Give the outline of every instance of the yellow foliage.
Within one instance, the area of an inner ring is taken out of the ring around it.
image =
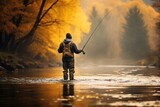
[[[41,23],[41,24],[36,33],[36,37],[34,39],[39,41],[39,43],[37,45],[36,42],[31,47],[31,51],[35,53],[35,56],[37,53],[41,53],[46,54],[44,53],[49,52],[53,53],[53,57],[54,57],[56,61],[60,61],[61,57],[58,53],[57,50],[59,46],[59,45],[65,38],[67,32],[71,33],[73,38],[73,42],[80,43],[82,37],[83,39],[83,33],[88,33],[90,29],[90,23],[87,18],[87,16],[82,9],[82,8],[80,5],[80,1],[78,0],[59,0],[59,1],[49,12],[44,18]],[[52,22],[50,21],[55,21],[49,26],[47,26],[48,23],[46,22]],[[47,6],[50,6],[52,2],[48,2]],[[46,27],[45,25],[46,23]],[[40,46],[41,45],[43,46]]]

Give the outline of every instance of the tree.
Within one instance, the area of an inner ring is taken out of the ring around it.
[[[131,9],[130,10],[126,19],[127,21],[126,25],[124,27],[125,31],[123,35],[121,43],[122,43],[122,57],[127,59],[138,60],[142,59],[146,57],[150,54],[150,47],[149,47],[146,27],[142,18],[143,17],[140,13],[137,7],[135,7]]]
[[[157,24],[156,22],[157,29],[156,29],[158,34],[159,34],[158,42],[159,41],[157,48],[158,47],[157,51],[155,52],[155,56],[157,56],[157,64],[159,68],[160,66],[160,16],[159,14],[158,20]],[[159,0],[155,0],[153,6],[153,7],[157,9],[160,14],[160,1]]]
[[[80,33],[85,33],[89,31],[90,24],[87,19],[87,17],[82,9],[80,5],[80,1],[78,0],[40,0],[26,0],[1,0],[0,3],[0,9],[2,10],[0,16],[0,51],[15,52],[15,51],[20,54],[24,54],[30,57],[33,56],[33,57],[37,55],[37,54],[48,57],[47,56],[47,55],[51,56],[51,57],[56,59],[57,49],[58,46],[60,42],[64,39],[64,35],[68,32],[72,33],[75,37],[74,38],[76,42],[80,42],[81,35],[82,36],[84,36]],[[47,58],[50,59],[52,58]]]
[[[101,23],[98,27],[98,28],[93,35],[93,36],[90,40],[88,44],[87,43],[86,57],[89,58],[93,59],[94,56],[95,60],[100,59],[100,60],[103,59],[103,61],[105,56],[105,58],[107,57],[107,53],[108,45],[109,41],[108,41],[107,37],[106,33],[107,34],[105,29],[107,28],[105,27],[106,25],[105,23]],[[92,22],[91,27],[90,33],[88,35],[90,36],[91,34],[95,29],[102,19],[101,18],[98,14],[98,13],[95,7],[92,8],[92,13],[90,17],[90,21]],[[86,38],[84,38],[82,43],[85,43],[88,38],[87,36]]]
[[[24,14],[19,10],[24,8],[22,7],[23,6],[18,4],[19,2],[17,4],[17,1],[10,0],[6,1],[7,0],[3,0],[0,2],[0,6],[2,13],[1,11],[0,18],[0,26],[1,24],[0,29],[0,47],[1,45],[0,49],[4,51],[8,49],[9,41],[14,38],[14,37],[13,33],[16,28],[17,26],[18,28],[21,19],[20,18],[20,14]],[[12,6],[8,3],[12,3],[13,6]]]
[[[40,23],[49,11],[59,0],[54,0],[52,4],[47,8],[45,8],[45,6],[46,0],[42,0],[41,4],[40,5],[39,11],[36,17],[35,16],[36,12],[30,10],[36,10],[37,6],[35,6],[35,4],[39,5],[38,4],[39,1],[31,0],[2,0],[0,3],[1,9],[3,13],[1,14],[0,25],[1,23],[0,32],[1,37],[0,40],[1,45],[0,49],[4,51],[13,49],[13,51],[15,51],[20,47],[25,48],[23,47],[31,43],[35,32],[40,24]],[[20,37],[15,41],[16,36],[15,31],[19,30],[19,27],[25,24],[26,22],[28,26],[32,25],[27,21],[27,17],[28,19],[35,18],[35,19],[34,23],[33,21],[31,22],[33,25],[29,32],[24,35]],[[32,16],[31,14],[33,14],[33,18]],[[30,6],[31,5],[33,6]],[[47,10],[44,10],[45,9]],[[23,21],[25,22],[22,22]]]
[[[55,0],[49,8],[47,8],[47,10],[43,13],[44,8],[46,1],[47,0],[42,0],[42,2],[40,6],[40,8],[38,14],[36,18],[36,20],[33,26],[29,32],[23,37],[19,39],[15,46],[16,51],[17,49],[17,48],[21,46],[21,47],[25,48],[25,46],[28,46],[32,41],[34,34],[38,27],[43,18],[48,12],[59,0]]]

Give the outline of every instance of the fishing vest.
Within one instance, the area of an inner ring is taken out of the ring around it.
[[[67,44],[63,43],[64,48],[63,49],[63,57],[74,57],[74,55],[71,51],[71,46],[72,42],[70,42]]]

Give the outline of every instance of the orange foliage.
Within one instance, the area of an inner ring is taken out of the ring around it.
[[[53,6],[51,10],[46,15],[42,20],[34,36],[32,44],[29,45],[27,50],[33,57],[37,55],[38,54],[40,54],[44,56],[46,60],[52,59],[56,61],[60,60],[60,57],[57,52],[58,45],[62,42],[65,37],[65,33],[70,32],[73,36],[73,40],[74,38],[75,42],[80,43],[81,38],[83,37],[83,33],[88,33],[90,28],[90,24],[88,21],[87,17],[83,11],[80,5],[80,0],[59,0],[57,4]],[[0,8],[2,11],[0,15],[0,31],[4,31],[8,33],[8,34],[13,33],[14,33],[16,40],[17,40],[25,36],[30,30],[34,23],[41,4],[40,0],[29,0],[29,4],[28,5],[24,5],[24,1],[16,0],[1,0],[0,3]],[[43,9],[43,13],[52,3],[56,1],[54,0],[48,0],[45,5],[45,8]],[[18,26],[14,22],[14,20],[17,21],[19,17],[20,19],[21,17],[21,21]]]

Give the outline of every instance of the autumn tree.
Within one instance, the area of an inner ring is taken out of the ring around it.
[[[89,28],[89,23],[87,22],[87,18],[84,13],[80,6],[80,1],[78,0],[24,0],[1,0],[0,3],[1,14],[0,15],[0,50],[3,51],[21,53],[19,52],[24,53],[28,52],[36,56],[36,54],[44,55],[45,56],[46,54],[55,58],[54,55],[57,54],[57,47],[61,40],[63,40],[65,33],[70,31],[70,32],[74,33],[78,32],[79,36],[75,37],[75,38],[79,43],[80,41],[80,33],[83,32],[88,32]],[[30,54],[26,54],[24,55],[28,55]],[[47,58],[50,59],[52,58]]]
[[[147,31],[146,27],[142,18],[143,17],[140,13],[137,7],[135,7],[131,9],[130,10],[126,19],[127,21],[126,25],[124,27],[125,31],[122,39],[122,54],[123,58],[129,59],[138,60],[142,59],[146,57],[150,54],[150,50],[147,37]]]
[[[160,2],[159,0],[155,0],[153,6],[160,14]],[[157,27],[157,33],[160,34],[160,15],[159,15],[158,19],[159,21],[156,23]],[[160,46],[158,47],[160,48]],[[160,51],[160,49],[158,50]]]
[[[21,12],[20,9],[22,9],[22,5],[20,6],[16,1],[10,0],[7,2],[6,0],[2,0],[0,3],[1,12],[0,17],[0,26],[1,24],[0,29],[0,49],[4,51],[8,49],[9,46],[8,46],[10,39],[12,42],[14,38],[13,33],[16,27],[18,27],[21,19],[19,18],[21,17],[18,17]],[[12,3],[13,6],[9,6],[11,5],[8,3]]]
[[[13,49],[11,50],[16,51],[18,47],[20,47],[24,48],[24,46],[29,45],[31,42],[33,37],[36,30],[40,24],[40,23],[44,17],[48,12],[58,1],[59,0],[54,0],[52,4],[47,8],[45,8],[46,0],[42,0],[42,1],[39,8],[38,15],[35,10],[38,8],[39,2],[40,1],[30,0],[2,0],[0,3],[2,12],[3,12],[1,15],[1,21],[0,19],[1,24],[1,28],[0,26],[1,32],[0,31],[1,37],[1,50],[5,51],[8,50]],[[24,31],[22,31],[25,35],[19,38],[15,41],[15,34],[18,29],[23,30],[18,27],[22,26],[25,27],[25,23],[26,25],[31,27],[30,32],[29,30],[27,34],[24,33]],[[31,26],[27,19],[27,18],[30,19],[35,18],[35,20],[32,20],[32,24]],[[35,15],[36,13],[37,15],[37,16]],[[45,9],[47,10],[44,10]],[[34,11],[31,11],[32,10]],[[33,16],[35,17],[32,17]]]
[[[31,29],[23,38],[19,39],[17,43],[16,44],[15,49],[16,49],[21,46],[22,48],[23,46],[23,48],[31,43],[35,32],[38,27],[40,23],[43,18],[48,12],[58,1],[59,0],[55,0],[52,5],[48,8],[47,9],[44,13],[43,13],[46,1],[47,0],[42,0],[42,3],[41,3],[39,11],[34,24]]]
[[[158,35],[159,33],[159,41],[158,39],[159,43],[157,47],[158,47],[156,54],[157,58],[158,56],[157,60],[158,58],[157,64],[160,68],[160,14],[159,17],[157,18],[158,20],[157,24],[156,22],[157,30],[156,28]],[[154,2],[153,7],[160,13],[160,1],[158,0],[154,0]]]

